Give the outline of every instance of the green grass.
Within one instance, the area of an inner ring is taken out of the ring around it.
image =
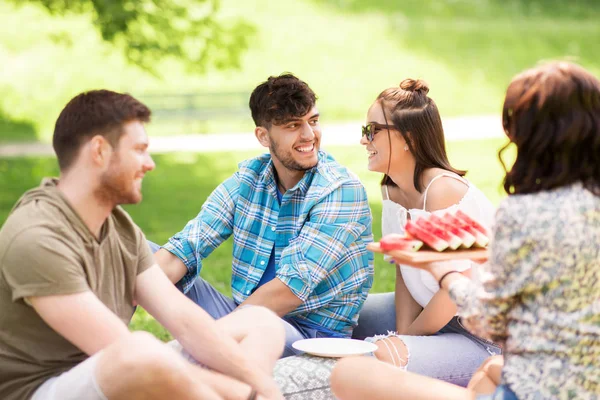
[[[244,18],[258,29],[251,39],[251,49],[243,55],[242,69],[237,71],[210,71],[202,77],[192,76],[174,61],[158,63],[159,78],[126,63],[119,52],[103,42],[91,27],[89,18],[73,16],[53,18],[34,6],[21,7],[0,3],[0,64],[4,67],[0,79],[0,108],[8,121],[4,125],[0,116],[0,141],[28,138],[28,134],[8,122],[19,121],[32,125],[39,138],[48,140],[57,114],[68,99],[83,90],[104,87],[130,92],[138,96],[150,93],[201,93],[210,97],[212,93],[235,92],[248,93],[269,75],[291,70],[309,83],[319,96],[319,107],[326,120],[362,120],[369,104],[382,89],[397,84],[405,77],[419,77],[429,81],[431,93],[444,116],[499,112],[506,85],[515,73],[542,60],[570,57],[599,75],[600,62],[596,56],[600,51],[600,2],[593,0],[402,0],[257,0],[249,2],[222,0],[223,18]],[[252,130],[251,120],[248,113],[242,118],[212,118],[208,121],[175,121],[158,118],[149,128],[152,135],[198,132]],[[245,101],[235,105],[246,108]]]
[[[173,234],[182,229],[189,219],[195,217],[204,201],[214,188],[235,171],[238,162],[258,154],[254,152],[224,153],[205,154],[176,153],[154,156],[157,168],[146,176],[143,188],[144,198],[141,204],[126,207],[133,218],[146,234],[149,239],[162,244]],[[496,156],[497,150],[505,141],[496,139],[481,141],[453,142],[448,144],[449,156],[455,167],[469,170],[467,177],[485,193],[496,205],[503,196],[500,187],[502,172]],[[58,171],[54,158],[0,158],[0,223],[4,222],[14,203],[24,191],[39,184],[43,176],[57,175]],[[381,235],[381,197],[378,183],[380,176],[368,171],[366,167],[366,154],[363,148],[357,147],[336,147],[329,149],[339,162],[347,166],[360,177],[367,190],[373,214],[373,231],[377,241]],[[231,259],[231,239],[222,244],[206,261],[201,275],[223,293],[230,295]],[[373,292],[393,291],[395,279],[395,270],[376,255],[375,262],[375,279]],[[164,340],[170,337],[159,324],[143,310],[138,310],[132,322],[132,328],[148,330]]]

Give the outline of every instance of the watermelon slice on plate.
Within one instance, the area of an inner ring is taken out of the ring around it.
[[[422,241],[435,250],[439,252],[443,251],[449,247],[449,243],[446,241],[440,238],[428,230],[424,229],[419,226],[413,221],[409,220],[406,224],[406,231],[411,235],[417,239]]]
[[[462,245],[462,240],[451,232],[441,227],[434,222],[429,219],[425,218],[421,218],[416,221],[416,223],[418,226],[429,232],[448,243],[450,249],[455,250]]]
[[[383,237],[382,238],[379,243],[382,250],[385,251],[398,250],[416,252],[423,246],[423,242],[410,237],[398,234],[390,234]]]
[[[476,238],[468,232],[463,229],[459,226],[454,225],[447,222],[437,215],[431,213],[429,220],[434,223],[445,229],[460,239],[462,248],[471,248],[475,242]]]
[[[449,213],[442,217],[444,221],[452,225],[457,226],[466,231],[475,237],[475,245],[479,247],[485,247],[489,242],[489,238],[484,234],[479,231],[472,226],[464,222],[460,219],[453,215]]]
[[[476,230],[489,237],[489,233],[487,229],[480,224],[475,220],[470,217],[469,215],[464,212],[460,210],[457,210],[455,214],[456,217],[462,220],[462,221],[476,229]]]

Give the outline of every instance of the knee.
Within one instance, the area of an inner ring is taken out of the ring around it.
[[[344,358],[337,362],[331,374],[330,381],[331,389],[336,398],[344,399],[348,398],[348,393],[345,392],[349,390],[348,382],[352,382],[352,377],[356,376],[357,368],[356,362],[354,358]]]
[[[406,344],[398,336],[390,336],[379,339],[375,342],[378,348],[374,353],[376,358],[382,361],[395,366],[405,368],[408,364],[409,353]]]
[[[484,374],[486,377],[497,385],[500,383],[501,379],[502,370],[504,363],[504,358],[500,355],[496,355],[488,358],[479,368],[478,372]]]
[[[350,357],[344,358],[337,362],[331,373],[330,382],[331,389],[336,398],[347,400],[357,399],[361,397],[361,378],[365,372],[371,369],[373,363],[380,363],[374,359],[369,357]]]
[[[490,370],[493,370],[497,368],[502,368],[503,364],[504,364],[504,360],[502,355],[496,355],[488,358],[484,361],[478,369],[477,371],[479,372],[483,372],[487,374],[488,374]]]

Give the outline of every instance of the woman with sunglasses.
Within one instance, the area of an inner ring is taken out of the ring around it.
[[[382,188],[383,203],[382,216],[382,235],[393,233],[404,233],[404,227],[408,219],[414,220],[433,212],[442,214],[459,208],[490,229],[495,209],[484,194],[464,178],[465,172],[452,167],[447,159],[442,122],[435,103],[428,95],[428,88],[422,80],[405,79],[399,87],[383,90],[369,109],[361,141],[368,153],[368,167],[371,171],[383,173]],[[456,314],[456,306],[429,273],[406,265],[397,265],[395,293],[373,294],[369,296],[361,312],[353,337],[375,342],[379,348],[374,354],[381,360],[406,370],[465,386],[477,368],[486,358],[500,353],[499,347],[468,332]],[[453,268],[468,277],[472,263],[468,259],[448,262]]]
[[[469,329],[504,344],[504,363],[500,373],[491,373],[488,386],[471,390],[396,369],[366,357],[342,360],[334,369],[331,380],[334,393],[341,400],[370,398],[379,400],[396,399],[493,400],[600,399],[600,81],[580,66],[565,62],[553,62],[526,71],[516,76],[508,87],[503,110],[503,126],[510,141],[517,149],[516,161],[504,178],[504,188],[508,195],[496,212],[489,262],[477,268],[477,278],[471,281],[442,263],[415,265],[431,274],[457,305]]]

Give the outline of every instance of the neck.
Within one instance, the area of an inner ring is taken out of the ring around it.
[[[102,227],[114,208],[116,204],[110,204],[98,198],[95,194],[94,188],[96,184],[95,180],[89,178],[90,174],[71,172],[66,174],[61,174],[60,179],[58,184],[58,188],[83,221],[93,235],[98,239],[100,238],[100,232]]]
[[[279,190],[283,193],[292,188],[304,177],[305,171],[290,170],[282,165],[277,161],[273,158],[273,163],[275,170],[276,175],[275,179],[277,183]]]
[[[412,207],[414,203],[418,202],[422,195],[416,188],[414,184],[414,179],[415,163],[413,162],[406,165],[391,167],[388,175],[391,179],[398,187],[407,203],[404,206]]]

